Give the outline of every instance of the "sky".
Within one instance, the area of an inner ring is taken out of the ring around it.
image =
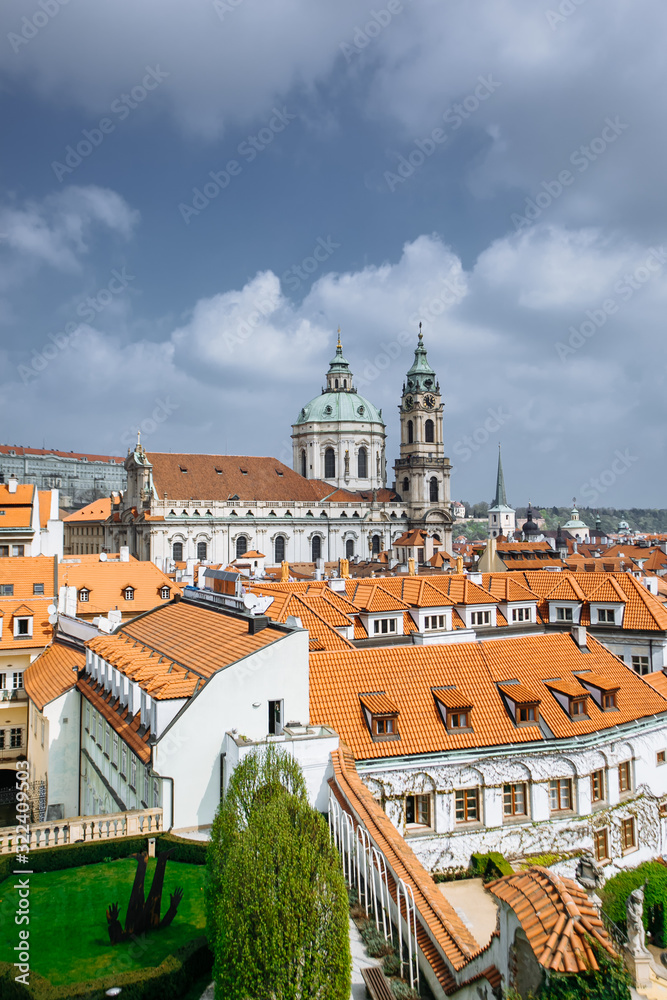
[[[500,442],[509,502],[557,505],[664,507],[667,472],[664,411],[666,376],[664,340],[667,288],[666,5],[655,0],[280,0],[13,0],[0,6],[0,439],[3,443],[121,455],[141,430],[146,450],[271,455],[291,464],[290,428],[301,407],[320,392],[339,328],[359,391],[384,411],[390,486],[398,444],[398,406],[404,376],[412,361],[419,324],[443,393],[445,449],[452,463],[452,498],[491,499]]]

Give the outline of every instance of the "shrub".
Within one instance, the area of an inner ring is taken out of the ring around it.
[[[397,1000],[419,1000],[419,994],[408,985],[407,983],[400,979],[395,979],[391,981],[391,988]]]
[[[625,928],[626,914],[626,902],[631,892],[644,884],[644,925],[658,947],[663,948],[667,946],[667,930],[665,912],[667,901],[667,867],[659,862],[644,862],[636,868],[618,873],[605,883],[603,891],[603,907],[610,920]]]
[[[361,935],[369,955],[373,957],[379,957],[393,953],[394,949],[392,943],[386,939],[380,931],[376,928],[374,924],[370,924],[361,931]]]
[[[337,849],[331,843],[326,822],[307,802],[305,783],[300,768],[291,756],[270,746],[263,752],[249,754],[233,773],[227,794],[215,819],[207,862],[207,910],[210,937],[215,955],[214,977],[217,992],[228,1000],[243,1000],[247,997],[271,995],[276,1000],[298,996],[304,1000],[326,994],[328,1000],[349,1000],[351,965],[348,928],[349,918],[347,892]]]
[[[632,984],[632,980],[620,959],[613,961],[601,948],[591,941],[599,966],[599,971],[566,975],[553,973],[543,983],[538,992],[538,1000],[592,1000],[631,1000],[630,988]]]
[[[401,961],[399,956],[394,953],[385,956],[382,963],[385,974],[390,977],[396,976],[400,975],[401,967]]]
[[[513,874],[513,869],[500,852],[489,852],[485,854],[476,853],[471,856],[471,869],[477,877],[482,877],[485,883],[500,877]]]
[[[156,836],[156,855],[175,847],[175,852],[170,861],[199,865],[204,865],[206,861],[208,843],[203,841],[191,841],[169,833]]]
[[[475,877],[475,873],[468,867],[459,866],[454,868],[445,869],[439,872],[434,872],[432,876],[435,883],[439,883],[452,881],[469,879]]]

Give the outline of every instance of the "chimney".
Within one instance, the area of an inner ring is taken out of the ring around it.
[[[16,494],[17,491],[18,481],[17,477],[12,473],[10,476],[7,484],[8,488],[8,492],[11,494]]]
[[[120,546],[119,559],[120,562],[129,562],[129,546],[125,545],[124,546]]]
[[[571,629],[571,633],[577,646],[583,651],[588,651],[587,642],[587,630],[585,626],[581,625],[573,625]]]
[[[248,626],[248,633],[252,635],[256,634],[268,626],[269,620],[266,615],[250,615]]]

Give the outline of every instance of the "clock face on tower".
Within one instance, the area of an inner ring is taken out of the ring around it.
[[[412,395],[407,395],[404,400],[404,408],[407,410],[411,410],[414,405],[414,401]]]
[[[428,409],[433,409],[435,405],[435,399],[433,395],[427,394],[424,399],[424,406]]]

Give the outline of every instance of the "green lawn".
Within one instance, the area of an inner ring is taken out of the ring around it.
[[[154,931],[141,940],[126,942],[112,947],[109,942],[105,912],[109,904],[118,902],[123,924],[137,864],[130,858],[111,862],[30,876],[30,939],[31,969],[56,986],[144,967],[157,966],[173,951],[204,932],[204,867],[169,861],[167,865],[162,900],[163,916],[169,905],[169,894],[178,885],[182,886],[184,895],[173,923],[165,930]],[[18,928],[13,921],[2,924],[0,954],[5,961],[12,961],[13,949],[18,940]],[[13,876],[0,884],[0,901],[4,913],[8,902],[15,904],[19,893],[12,887],[17,877]],[[149,891],[156,862],[150,858],[145,883],[145,895]]]

